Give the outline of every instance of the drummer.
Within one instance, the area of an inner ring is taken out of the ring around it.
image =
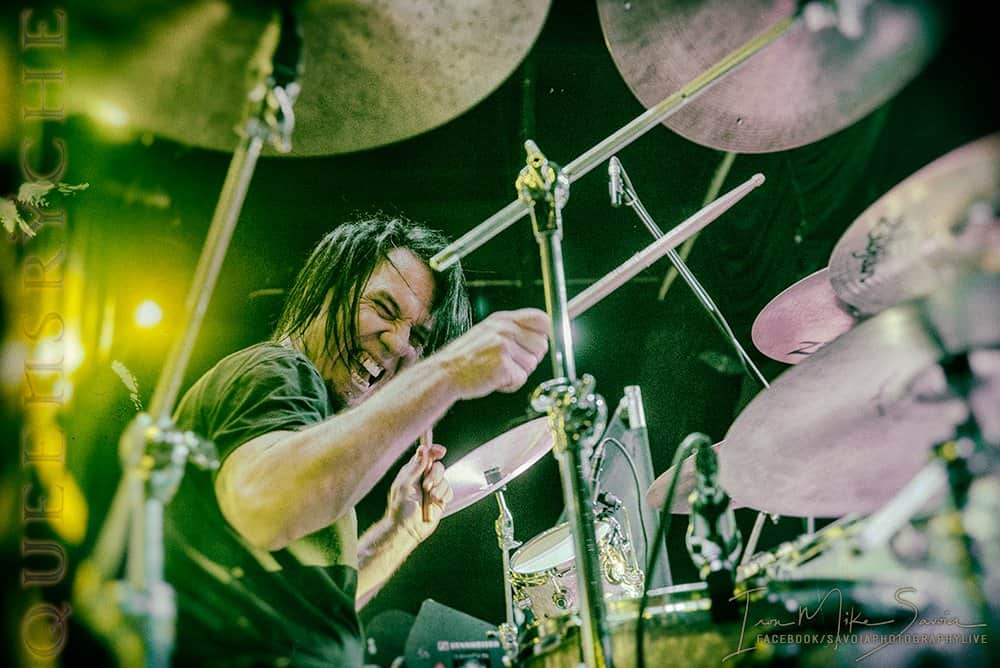
[[[409,458],[392,483],[385,515],[358,538],[354,508],[405,451],[458,400],[520,389],[547,351],[548,318],[536,308],[494,314],[470,329],[470,310],[460,265],[435,275],[427,261],[447,244],[440,234],[406,220],[378,215],[339,226],[320,241],[296,279],[272,339],[229,355],[197,381],[180,402],[176,423],[216,442],[222,465],[215,474],[189,472],[166,517],[167,578],[178,594],[176,664],[206,666],[346,666],[362,664],[361,629],[356,611],[369,601],[418,544],[433,533],[452,494],[443,474],[444,447],[435,444]],[[429,505],[429,521],[423,521],[422,504]]]

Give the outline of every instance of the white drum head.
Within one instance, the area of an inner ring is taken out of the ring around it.
[[[538,535],[526,543],[511,556],[511,571],[521,574],[528,574],[540,572],[566,565],[573,561],[574,555],[573,542],[568,523],[563,523]],[[611,530],[611,525],[603,521],[596,521],[595,525],[598,544],[607,537]]]

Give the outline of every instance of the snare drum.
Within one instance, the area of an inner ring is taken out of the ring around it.
[[[531,612],[536,620],[558,616],[577,607],[577,588],[572,535],[567,522],[542,533],[526,543],[512,555],[510,565],[515,604]],[[628,538],[613,519],[595,521],[603,586],[606,600],[611,601],[641,596],[644,578]]]

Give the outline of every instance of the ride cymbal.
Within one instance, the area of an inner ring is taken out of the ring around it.
[[[413,0],[406,2],[308,0],[295,5],[304,45],[301,93],[295,106],[296,125],[291,156],[307,156],[346,153],[380,146],[418,135],[461,115],[498,87],[519,65],[538,36],[550,6],[548,0],[470,0],[454,3]],[[96,33],[90,43],[82,35],[73,73],[70,112],[96,115],[111,107],[127,126],[200,147],[229,151],[238,143],[232,128],[240,124],[248,92],[248,68],[263,41],[272,13],[272,4],[204,0],[178,3],[149,2],[130,7],[128,31],[120,27],[122,16],[103,17],[101,7],[78,8],[82,21],[119,27],[119,31]]]
[[[832,252],[829,265],[831,286],[839,298],[864,314],[876,313],[890,306],[925,295],[955,279],[958,274],[981,267],[987,270],[1000,252],[1000,226],[995,209],[1000,193],[1000,134],[995,134],[965,145],[932,162],[894,187],[864,211],[842,236]],[[987,209],[980,217],[973,205]]]
[[[939,40],[939,20],[929,2],[899,2],[875,1],[865,8],[862,20],[863,36],[856,40],[845,37],[835,27],[811,32],[800,20],[778,39],[664,121],[669,128],[694,142],[718,149],[742,153],[781,151],[814,142],[850,125],[884,103],[921,70],[933,53]],[[600,20],[609,50],[623,78],[644,107],[652,107],[699,76],[725,56],[783,20],[794,15],[799,4],[794,0],[726,0],[622,2],[618,0],[598,0]]]
[[[892,498],[927,462],[933,445],[950,440],[969,415],[968,405],[950,391],[939,361],[967,350],[974,379],[969,402],[987,440],[1000,438],[1000,365],[995,347],[1000,345],[1000,274],[978,274],[923,299],[894,307],[862,322],[787,371],[749,403],[732,424],[719,451],[721,485],[747,506],[783,515],[834,517],[851,512],[871,513]]]

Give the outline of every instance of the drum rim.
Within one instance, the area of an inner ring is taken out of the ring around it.
[[[572,568],[573,557],[544,567],[528,571],[519,569],[518,564],[518,556],[523,555],[527,558],[537,558],[562,546],[562,541],[537,554],[528,555],[529,548],[535,547],[544,539],[558,532],[565,532],[568,539],[572,540],[568,522],[563,522],[534,536],[518,548],[510,557],[510,573],[522,576],[541,575],[554,571],[558,573],[564,573]],[[597,528],[597,538],[599,544],[614,533],[612,524],[605,520],[594,520]]]

